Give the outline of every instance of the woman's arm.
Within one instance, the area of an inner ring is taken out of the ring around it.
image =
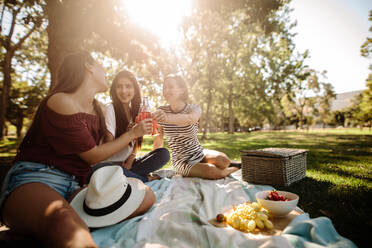
[[[78,154],[81,158],[91,165],[98,163],[110,157],[115,154],[121,150],[126,146],[133,140],[144,135],[152,133],[152,119],[145,119],[136,125],[129,131],[123,134],[119,137],[113,140],[98,146],[96,146],[89,150],[85,152]]]
[[[158,110],[153,114],[153,118],[158,122],[161,122],[169,124],[173,124],[179,126],[183,126],[190,125],[194,124],[198,122],[201,116],[201,110],[198,106],[194,105],[190,105],[191,111],[190,109],[190,113],[186,114],[180,114],[166,113],[162,110]]]
[[[154,150],[158,148],[160,148],[164,146],[164,136],[162,127],[158,125],[158,127],[159,135],[155,136],[153,145],[153,149],[151,150]]]

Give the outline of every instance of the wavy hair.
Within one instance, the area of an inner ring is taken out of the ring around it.
[[[137,81],[133,73],[127,70],[121,70],[115,77],[113,81],[112,85],[110,89],[110,95],[112,100],[115,113],[116,124],[115,139],[121,135],[126,132],[130,121],[135,122],[136,117],[139,112],[141,101],[141,94],[139,86]],[[128,79],[132,84],[134,88],[134,96],[130,103],[130,114],[131,120],[128,120],[124,110],[124,108],[116,93],[116,89],[118,84],[118,81],[123,78]],[[137,139],[137,144],[139,148],[141,148],[142,142],[142,137]]]

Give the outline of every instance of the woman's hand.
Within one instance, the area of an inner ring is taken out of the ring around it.
[[[135,138],[141,137],[145,135],[149,135],[152,134],[152,119],[150,118],[146,118],[148,119],[145,119],[136,124],[132,129],[134,133]]]
[[[130,170],[131,169],[135,159],[135,154],[132,154],[123,162],[122,167],[128,170]]]
[[[136,124],[135,122],[130,122],[127,127],[127,131],[131,130]]]
[[[164,122],[162,123],[166,122],[167,118],[167,116],[165,112],[163,110],[159,109],[157,110],[153,113],[152,114],[153,119],[157,122],[159,123],[160,122]]]

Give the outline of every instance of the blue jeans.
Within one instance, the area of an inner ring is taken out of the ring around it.
[[[136,158],[130,170],[124,169],[124,174],[128,177],[133,177],[139,179],[143,182],[147,182],[148,180],[147,176],[148,174],[157,170],[161,168],[169,161],[170,157],[169,151],[165,148],[159,148],[154,150],[143,156]],[[116,164],[120,164],[123,162],[121,161],[113,162],[106,162],[100,163],[94,166],[93,171],[99,167]]]
[[[76,190],[80,188],[79,182],[74,176],[50,166],[38,163],[25,161],[17,161],[11,168],[8,172],[4,179],[3,184],[1,189],[0,202],[0,219],[1,221],[2,213],[1,215],[3,204],[8,196],[18,187],[25,184],[30,183],[36,182],[46,184],[57,192],[63,197],[67,200]],[[35,192],[35,194],[39,194],[39,192]]]

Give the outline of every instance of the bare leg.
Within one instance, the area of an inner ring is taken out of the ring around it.
[[[3,210],[3,218],[6,224],[12,229],[20,233],[31,235],[35,237],[45,244],[46,247],[97,247],[92,238],[89,229],[83,221],[77,214],[63,197],[51,188],[41,183],[31,183],[20,186],[12,192],[6,201]]]
[[[221,169],[223,169],[227,168],[230,164],[230,160],[227,155],[221,152],[213,150],[204,149],[204,152],[205,156],[201,162],[203,163],[207,163],[212,164]]]
[[[197,177],[207,179],[212,179],[212,180],[224,178],[234,172],[238,170],[238,168],[233,167],[229,167],[222,169],[221,169],[216,166],[212,164],[206,163],[198,163],[192,167],[187,177]]]
[[[146,189],[144,199],[141,204],[137,209],[137,210],[130,215],[127,219],[143,214],[149,210],[155,202],[156,198],[156,197],[153,191],[147,186],[146,185]]]

